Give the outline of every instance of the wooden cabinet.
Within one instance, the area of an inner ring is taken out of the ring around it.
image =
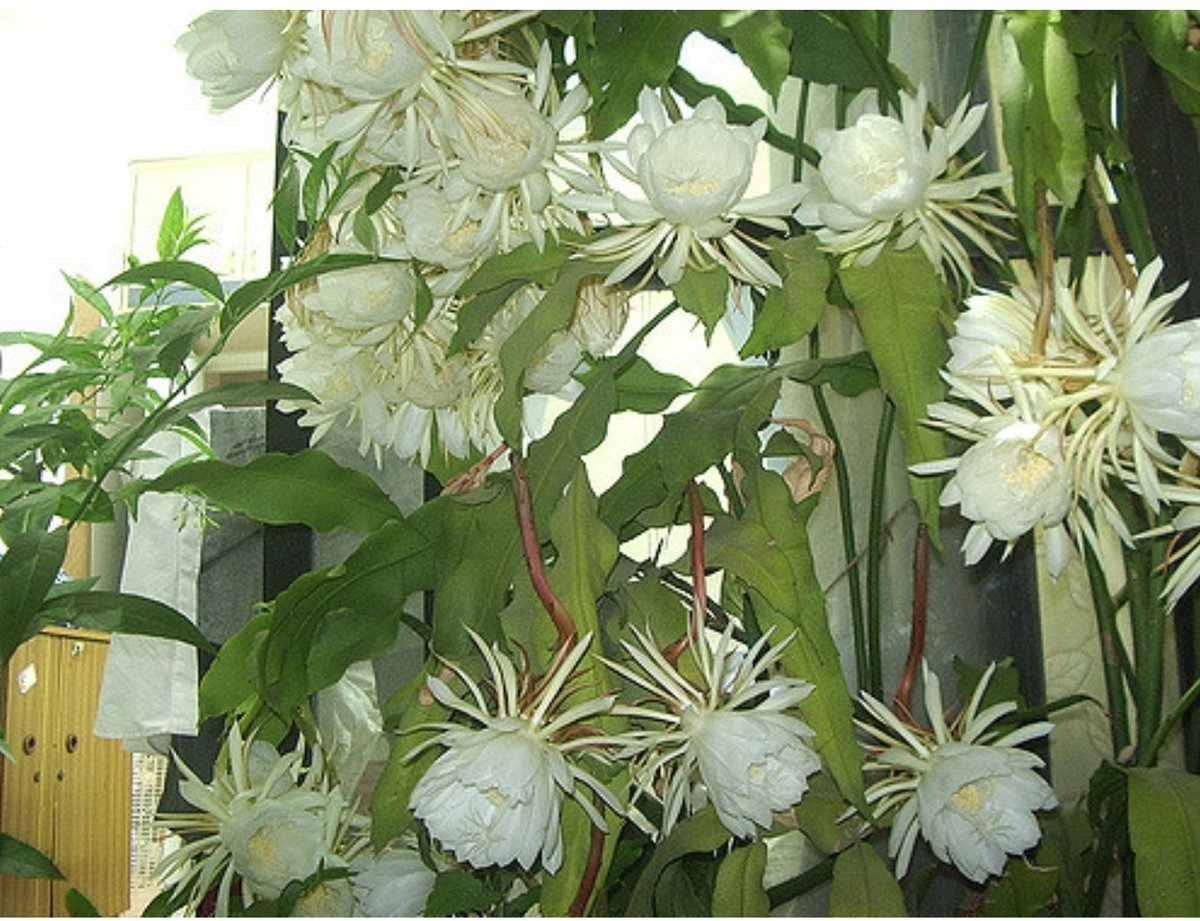
[[[63,881],[29,880],[0,876],[0,916],[67,916],[64,895],[73,887],[90,899],[105,917],[126,911],[129,901],[131,791],[131,757],[117,741],[94,738],[92,731],[108,645],[108,635],[79,630],[51,629],[27,642],[12,656],[5,682],[4,730],[17,760],[4,763],[0,779],[0,830],[35,846],[52,858],[67,879]]]

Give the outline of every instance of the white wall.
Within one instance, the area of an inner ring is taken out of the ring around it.
[[[272,148],[274,140],[274,101],[252,97],[225,114],[211,114],[197,82],[186,75],[183,54],[174,49],[175,40],[205,7],[186,5],[73,7],[32,11],[0,10],[0,213],[0,329],[56,330],[65,316],[68,294],[60,269],[100,283],[119,271],[128,242],[132,193],[129,166],[131,160]]]

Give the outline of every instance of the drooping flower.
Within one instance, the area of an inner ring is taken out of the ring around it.
[[[356,901],[363,915],[369,917],[415,917],[423,915],[428,897],[436,879],[436,873],[427,867],[416,850],[408,847],[396,846],[377,854],[366,853],[359,856],[351,865],[355,872],[352,881]]]
[[[923,663],[924,701],[929,730],[900,719],[871,695],[861,692],[861,702],[877,723],[859,722],[859,726],[883,745],[875,748],[867,769],[887,771],[887,776],[868,787],[867,802],[874,804],[877,819],[896,809],[887,850],[894,859],[897,878],[906,874],[918,836],[924,837],[939,860],[953,864],[968,879],[981,883],[990,875],[1002,875],[1008,855],[1020,854],[1037,844],[1041,834],[1034,812],[1056,808],[1058,801],[1052,789],[1034,769],[1045,766],[1039,757],[1017,746],[1051,732],[1052,723],[1040,722],[1009,730],[992,728],[1017,708],[1012,700],[978,711],[987,686],[996,668],[994,663],[984,672],[968,704],[950,726],[945,722],[939,678]]]
[[[437,737],[411,750],[409,758],[435,744],[445,748],[413,789],[408,806],[424,822],[431,836],[460,860],[478,868],[516,863],[528,871],[537,861],[551,874],[562,865],[561,809],[564,796],[572,796],[600,829],[607,827],[590,800],[590,792],[599,795],[615,812],[621,809],[610,792],[575,760],[574,753],[595,747],[587,733],[564,739],[564,731],[612,708],[612,697],[594,698],[564,709],[571,690],[568,685],[590,644],[590,635],[575,643],[542,680],[531,686],[508,657],[470,632],[490,671],[495,697],[490,705],[479,685],[462,668],[450,665],[469,691],[470,701],[458,696],[435,675],[426,679],[429,690],[440,703],[480,724],[476,728],[454,723],[436,723],[423,727],[443,730]]]
[[[1178,437],[1191,452],[1200,454],[1200,320],[1192,320],[1158,327],[1128,349],[1116,374],[1118,391],[1129,406],[1134,423]]]
[[[216,10],[205,13],[190,23],[185,33],[178,39],[176,47],[187,55],[186,67],[188,74],[201,82],[203,93],[211,99],[211,107],[214,112],[225,110],[246,98],[279,73],[285,61],[302,50],[302,21],[286,10]]]
[[[368,845],[367,817],[355,815],[339,787],[332,784],[325,770],[325,759],[319,747],[309,750],[301,739],[294,750],[283,755],[263,741],[244,738],[235,720],[225,741],[225,762],[218,761],[211,784],[203,782],[182,760],[176,761],[182,774],[180,793],[198,812],[161,816],[163,823],[188,839],[184,845],[166,857],[158,869],[175,892],[186,894],[186,909],[191,912],[216,885],[218,914],[228,915],[234,880],[241,879],[243,899],[248,902],[277,898],[288,882],[310,877],[320,865],[339,866]]]
[[[733,651],[731,630],[725,630],[714,651],[708,650],[703,639],[691,643],[705,686],[697,687],[665,658],[648,635],[635,631],[639,645],[621,641],[637,669],[615,661],[607,663],[614,671],[655,698],[656,705],[618,706],[617,712],[662,728],[633,730],[618,738],[625,758],[630,758],[638,794],[651,790],[663,803],[662,835],[668,834],[680,816],[710,801],[723,825],[738,836],[751,836],[771,826],[773,813],[793,807],[808,789],[808,776],[820,769],[820,760],[809,744],[814,732],[789,711],[810,694],[814,686],[805,681],[780,675],[764,677],[779,660],[787,641],[771,648],[765,635],[748,650]]]
[[[927,140],[924,131],[926,98],[923,86],[914,97],[902,94],[900,118],[872,113],[862,115],[854,125],[837,131],[822,130],[814,136],[814,145],[821,154],[820,169],[805,182],[803,200],[795,216],[800,223],[814,228],[823,248],[867,265],[873,261],[890,240],[898,250],[919,245],[940,273],[947,267],[968,285],[974,275],[960,235],[993,259],[999,258],[987,235],[998,231],[987,219],[1011,215],[1001,202],[987,193],[1008,183],[1005,173],[970,174],[982,157],[955,164],[950,163],[979,128],[987,107],[982,104],[968,108],[969,99],[963,99],[944,127],[936,125]]]
[[[688,117],[672,123],[660,98],[648,87],[639,94],[638,107],[642,122],[631,131],[627,144],[627,165],[612,157],[610,162],[624,177],[639,185],[645,197],[642,201],[616,192],[610,199],[572,199],[590,210],[615,211],[628,223],[604,239],[584,245],[584,252],[599,259],[619,261],[605,281],[613,285],[631,276],[644,262],[656,257],[658,276],[669,285],[679,281],[687,265],[708,266],[721,263],[735,277],[757,285],[780,285],[779,275],[754,249],[749,237],[738,231],[737,222],[743,219],[785,233],[785,218],[799,202],[800,186],[787,184],[763,196],[745,199],[757,148],[766,130],[765,118],[750,126],[727,125],[723,106],[714,98],[702,100]]]

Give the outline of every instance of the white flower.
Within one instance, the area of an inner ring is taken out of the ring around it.
[[[283,756],[265,742],[244,739],[236,721],[232,724],[211,783],[203,783],[183,761],[176,759],[181,772],[180,793],[198,812],[162,816],[164,823],[188,842],[165,858],[157,872],[169,881],[173,892],[186,894],[186,910],[191,912],[216,885],[218,915],[228,915],[234,880],[240,877],[246,902],[276,898],[288,881],[305,879],[317,870],[321,862],[338,867],[368,845],[368,819],[355,813],[325,772],[325,759],[319,747],[309,751],[301,739],[295,749]],[[313,897],[324,904],[327,894]]]
[[[443,192],[427,186],[417,186],[407,192],[396,206],[398,221],[403,230],[403,242],[411,258],[453,270],[465,270],[486,255],[490,242],[480,233],[482,216],[476,208],[454,208]],[[465,278],[465,272],[457,277]]]
[[[306,310],[321,312],[336,326],[348,331],[370,331],[378,335],[382,329],[399,322],[409,314],[414,304],[416,287],[410,266],[406,263],[379,263],[331,272],[318,277],[314,288],[296,294]]]
[[[363,854],[351,864],[356,871],[352,879],[355,897],[362,914],[369,917],[416,917],[424,914],[426,902],[435,882],[436,874],[425,865],[420,855],[414,849],[395,847],[378,854]]]
[[[765,118],[750,127],[726,124],[724,107],[713,97],[701,101],[690,116],[678,122],[670,123],[663,103],[652,89],[644,88],[639,96],[640,123],[631,131],[627,146],[628,166],[612,159],[613,166],[629,180],[637,182],[646,196],[644,202],[615,193],[612,203],[619,215],[633,226],[620,227],[606,239],[583,246],[584,252],[599,259],[620,261],[605,279],[609,285],[623,281],[654,255],[659,257],[658,276],[669,285],[679,281],[687,264],[706,266],[721,263],[736,277],[757,285],[780,285],[780,277],[735,227],[740,218],[783,232],[786,228],[785,218],[800,200],[799,184],[787,184],[756,198],[744,199],[751,177],[755,153],[767,127]],[[580,200],[599,209],[605,204]]]
[[[431,836],[463,861],[478,868],[515,862],[528,871],[538,860],[552,874],[562,865],[563,850],[560,820],[563,797],[571,794],[599,828],[606,826],[577,781],[602,797],[616,812],[620,809],[606,787],[571,760],[571,752],[594,744],[586,735],[569,742],[559,738],[565,728],[611,709],[612,697],[596,698],[558,712],[570,692],[566,686],[590,645],[590,634],[557,659],[531,700],[522,700],[522,680],[511,660],[470,632],[490,670],[496,697],[494,713],[480,688],[466,672],[451,664],[470,692],[471,701],[463,700],[435,675],[426,679],[430,691],[440,703],[476,721],[481,729],[449,723],[429,724],[443,730],[435,739],[410,751],[409,758],[435,744],[446,748],[415,786],[408,804],[414,815],[424,822]]]
[[[964,237],[993,259],[999,258],[984,231],[997,232],[984,218],[1010,216],[1006,208],[983,192],[1003,186],[1009,179],[1003,172],[968,176],[980,158],[951,168],[950,161],[976,132],[985,114],[985,104],[967,108],[969,100],[964,98],[945,126],[936,126],[927,141],[924,132],[926,97],[922,87],[915,98],[904,93],[900,118],[872,113],[862,115],[854,125],[839,131],[818,131],[813,143],[821,154],[820,169],[805,183],[803,201],[795,216],[800,223],[814,227],[825,250],[846,255],[868,265],[891,239],[899,250],[919,244],[939,273],[947,266],[968,284],[972,277],[970,261],[958,234]]]
[[[1129,348],[1117,373],[1117,388],[1136,420],[1158,431],[1178,436],[1190,450],[1200,454],[1200,320],[1195,319],[1160,327]]]
[[[1016,539],[1038,525],[1046,527],[1047,548],[1051,548],[1049,570],[1057,576],[1065,566],[1068,547],[1062,525],[1072,505],[1070,482],[1065,469],[1060,436],[1056,428],[1044,430],[1036,423],[1017,421],[971,446],[958,460],[954,476],[943,489],[939,503],[944,506],[959,504],[962,515],[974,522],[962,545],[967,565],[978,563],[994,540],[1007,542],[1006,556]]]
[[[606,663],[635,686],[654,695],[660,706],[627,706],[615,708],[618,713],[664,727],[629,732],[618,738],[625,757],[633,759],[632,769],[638,792],[653,790],[663,802],[662,835],[668,834],[687,805],[689,813],[709,800],[723,825],[738,836],[751,836],[771,826],[773,813],[793,807],[808,789],[807,778],[820,768],[820,759],[808,744],[814,733],[804,722],[787,712],[812,692],[811,683],[783,676],[763,677],[778,661],[787,642],[768,649],[766,635],[748,650],[731,650],[732,632],[727,628],[713,653],[701,639],[690,644],[705,685],[698,688],[666,659],[649,636],[635,630],[639,645],[621,642],[638,669],[615,662]]]
[[[355,913],[355,897],[350,881],[344,878],[322,880],[307,890],[294,905],[291,916],[324,918],[337,917],[348,917]],[[339,861],[330,865],[340,865]]]
[[[603,356],[616,343],[625,327],[629,313],[629,295],[624,289],[607,286],[599,276],[584,281],[579,288],[576,310],[569,328],[579,342],[584,351],[595,357]]]
[[[261,898],[276,899],[289,881],[306,879],[315,872],[323,858],[330,856],[324,849],[325,825],[323,816],[276,800],[265,799],[232,816],[222,826],[220,833],[222,843],[229,849],[235,869]]]
[[[177,40],[176,47],[187,55],[186,68],[190,76],[201,81],[204,94],[210,97],[212,111],[223,111],[246,98],[280,71],[286,59],[298,50],[299,35],[291,12],[284,10],[219,10],[206,13],[190,23],[185,33]]]
[[[417,87],[431,66],[430,56],[399,13],[385,10],[340,10],[327,13],[321,30],[327,37],[328,73],[329,83],[355,102],[375,101]]]
[[[1055,792],[1033,769],[1045,766],[1041,759],[1017,746],[1051,732],[1052,724],[1043,721],[1005,732],[990,728],[1017,708],[1010,700],[977,712],[996,663],[986,669],[968,704],[950,726],[943,717],[940,681],[923,662],[924,700],[930,731],[901,720],[870,694],[861,693],[862,704],[880,725],[862,722],[858,725],[884,744],[867,767],[889,773],[867,790],[867,802],[876,804],[877,818],[896,808],[887,852],[896,859],[895,874],[901,878],[907,871],[918,835],[925,837],[937,858],[951,863],[975,883],[1003,873],[1007,855],[1024,853],[1041,838],[1034,812],[1057,807]]]

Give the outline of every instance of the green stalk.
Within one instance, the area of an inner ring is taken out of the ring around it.
[[[972,48],[972,52],[963,90],[963,96],[972,96],[977,85],[986,53],[988,41],[995,12],[985,9],[981,14]]]
[[[1122,225],[1128,237],[1140,271],[1155,258],[1157,250],[1149,230],[1149,221],[1141,191],[1129,164],[1112,171],[1110,177],[1117,194],[1117,206],[1122,219]]]
[[[870,675],[867,658],[867,644],[862,590],[857,571],[857,543],[853,520],[853,505],[851,497],[850,479],[842,444],[821,387],[817,385],[812,387],[813,399],[825,431],[835,444],[833,459],[838,485],[838,496],[843,548],[847,568],[846,573],[850,594],[851,616],[854,644],[857,686],[861,688],[868,687]],[[814,329],[810,336],[810,358],[819,358],[819,334]]]
[[[878,86],[887,102],[896,113],[902,110],[898,82],[889,63],[877,44],[866,32],[857,11],[847,11],[838,16],[842,23],[847,28],[867,63],[875,75]]]
[[[797,877],[772,887],[767,892],[772,910],[777,908],[784,903],[802,895],[824,882],[832,878],[836,854],[831,854]]]
[[[877,436],[871,489],[866,579],[867,602],[866,611],[866,631],[869,689],[871,694],[877,698],[882,698],[881,625],[881,572],[883,549],[883,518],[887,476],[888,452],[895,420],[895,404],[885,396]]]
[[[1159,750],[1172,730],[1181,720],[1200,697],[1200,679],[1197,679],[1182,696],[1179,701],[1159,726],[1153,737],[1139,752],[1136,762],[1138,766],[1152,766],[1157,756]]]
[[[1084,543],[1084,553],[1101,645],[1101,661],[1109,709],[1110,732],[1114,759],[1129,745],[1130,735],[1126,696],[1120,665],[1121,640],[1117,631],[1116,612],[1100,562],[1090,544]]]

